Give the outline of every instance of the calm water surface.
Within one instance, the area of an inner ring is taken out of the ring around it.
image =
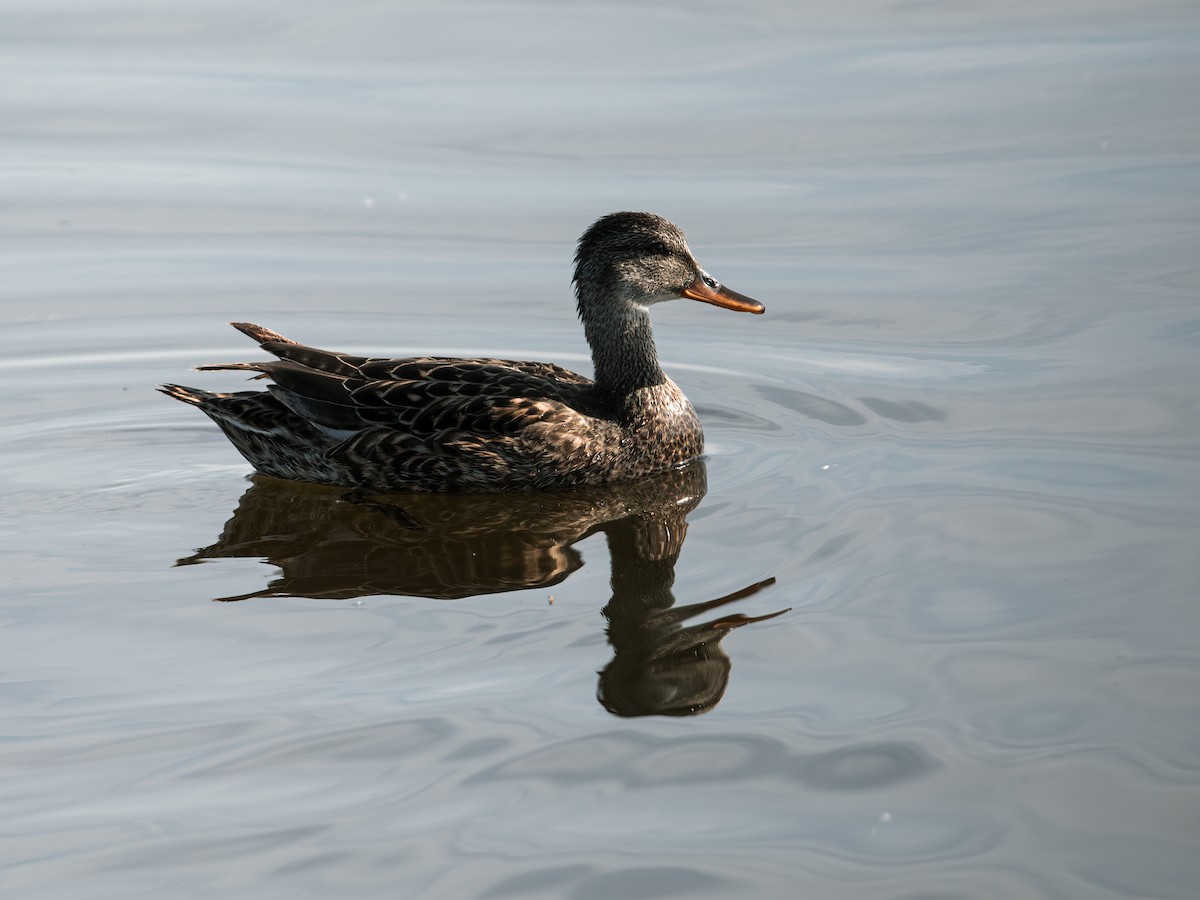
[[[1193,3],[923,4],[494,5],[205,3],[194,8],[134,1],[104,10],[89,2],[4,3],[0,72],[0,464],[2,493],[0,879],[8,897],[501,897],[1180,898],[1200,896],[1200,272],[1200,14]],[[337,491],[258,481],[205,417],[152,391],[161,380],[232,389],[234,373],[188,373],[190,365],[255,357],[226,320],[255,320],[309,343],[368,353],[483,353],[590,367],[568,292],[573,240],[598,214],[648,208],[679,221],[707,269],[769,307],[762,319],[686,303],[655,310],[660,355],[702,414],[709,450],[705,465],[630,488],[508,501],[412,500],[400,516],[343,503]]]

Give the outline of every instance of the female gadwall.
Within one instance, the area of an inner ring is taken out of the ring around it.
[[[304,346],[256,324],[232,323],[277,360],[201,366],[200,370],[246,369],[272,381],[267,391],[217,393],[171,384],[159,389],[209,415],[258,472],[279,478],[330,484],[377,492],[492,492],[591,485],[628,480],[687,463],[702,454],[703,432],[694,410],[682,391],[662,372],[652,337],[649,306],[683,296],[741,312],[764,313],[763,304],[720,285],[698,266],[679,228],[659,215],[620,211],[600,218],[579,239],[574,277],[577,307],[593,357],[594,381],[553,364],[484,358],[364,358]]]

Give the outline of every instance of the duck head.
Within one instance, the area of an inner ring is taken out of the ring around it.
[[[766,310],[762,303],[724,287],[701,268],[690,251],[683,233],[676,225],[661,216],[644,212],[616,212],[600,218],[581,236],[576,254],[574,279],[579,314],[586,321],[604,314],[598,307],[644,309],[656,303],[685,297],[737,311],[761,314]]]

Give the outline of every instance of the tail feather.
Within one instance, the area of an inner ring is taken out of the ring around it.
[[[367,358],[338,353],[307,346],[254,323],[231,322],[232,326],[259,343],[262,348],[283,360],[297,363],[304,368],[335,375],[348,377],[362,374],[361,366],[368,362]],[[263,372],[273,375],[268,367],[278,365],[272,361],[268,363],[246,363],[207,365],[196,367],[198,371],[226,370],[240,369]]]
[[[309,423],[286,408],[270,392],[254,391],[217,393],[175,384],[163,384],[159,390],[175,399],[196,406],[216,423],[237,450],[259,472],[283,479],[327,483],[340,483],[341,471],[326,458],[326,452],[341,439]]]
[[[274,382],[268,391],[213,392],[176,384],[163,384],[158,389],[172,398],[199,408],[218,425],[233,445],[260,473],[291,480],[344,484],[349,476],[342,465],[328,459],[330,450],[368,424],[356,415],[344,380],[360,373],[358,365],[366,360],[308,347],[253,323],[234,322],[233,327],[260,344],[262,349],[280,359],[200,365],[196,371],[239,371],[253,373],[251,380],[271,378]]]
[[[225,363],[223,364],[209,364],[192,367],[194,371],[216,371],[231,370],[254,371],[259,373],[249,380],[256,380],[269,377],[263,366],[270,365],[270,363]]]
[[[209,401],[216,399],[220,396],[212,392],[176,384],[162,384],[156,389],[173,398],[189,404],[200,406]]]
[[[232,326],[247,336],[261,344],[269,342],[288,344],[296,344],[297,342],[287,338],[271,330],[253,323],[239,322],[230,322]]]

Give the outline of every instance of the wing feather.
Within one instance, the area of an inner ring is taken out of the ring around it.
[[[234,324],[278,359],[261,362],[220,364],[202,368],[252,370],[272,380],[271,392],[289,410],[325,429],[369,432],[382,451],[386,444],[394,454],[407,437],[429,446],[471,447],[471,435],[496,450],[495,438],[517,438],[523,432],[552,418],[565,435],[556,439],[552,429],[541,429],[536,440],[531,435],[509,448],[517,453],[521,443],[561,442],[575,444],[566,435],[588,430],[591,417],[583,409],[591,380],[559,366],[543,363],[484,358],[423,357],[399,359],[354,356],[302,345],[262,327],[246,323]],[[395,429],[395,437],[384,440],[381,429]],[[345,443],[361,450],[362,439]]]

